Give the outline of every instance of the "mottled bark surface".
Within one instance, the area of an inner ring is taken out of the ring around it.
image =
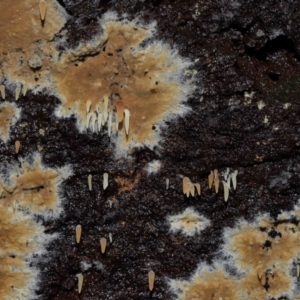
[[[186,278],[192,274],[200,261],[210,263],[217,257],[222,241],[223,227],[232,227],[239,218],[251,220],[264,211],[275,218],[282,210],[290,210],[299,199],[300,153],[299,125],[300,41],[300,4],[295,1],[197,1],[191,0],[163,1],[109,1],[87,0],[81,1],[59,0],[71,17],[65,26],[68,45],[73,46],[90,38],[99,31],[95,20],[109,10],[125,13],[129,19],[139,16],[144,21],[157,21],[159,38],[179,50],[181,55],[195,61],[197,89],[188,102],[192,113],[168,124],[163,131],[164,139],[156,150],[141,149],[134,152],[131,160],[123,159],[116,161],[107,134],[82,134],[77,131],[75,118],[57,119],[53,113],[60,100],[40,94],[36,96],[29,91],[24,99],[17,104],[22,110],[21,118],[12,129],[10,142],[1,145],[1,160],[15,161],[14,142],[20,139],[22,147],[19,155],[26,156],[37,150],[41,152],[44,164],[50,167],[72,166],[74,173],[63,185],[64,213],[58,220],[44,222],[48,233],[59,233],[59,238],[50,244],[44,260],[36,265],[42,272],[39,294],[42,299],[83,299],[87,300],[106,299],[171,299],[166,278]],[[166,215],[180,213],[191,205],[212,222],[199,236],[187,237],[179,234],[170,235]],[[238,168],[238,189],[230,194],[228,204],[223,201],[223,192],[216,194],[208,189],[207,177],[211,169]],[[187,176],[193,181],[202,183],[202,196],[186,198],[182,192],[182,180],[180,175]],[[157,174],[148,175],[145,170],[146,164],[155,159],[160,160],[163,166]],[[104,256],[100,251],[99,239],[112,233],[113,243],[108,245]],[[147,274],[151,268],[156,272],[155,290],[150,294],[148,290]],[[84,287],[80,296],[77,291],[77,273],[84,273]],[[75,242],[75,227],[78,223],[82,225],[82,237],[80,245]],[[102,188],[103,172],[109,173],[109,186],[105,192]],[[87,178],[89,174],[93,174],[93,190],[88,191]],[[81,265],[83,261],[92,265],[85,272]],[[14,94],[7,90],[7,99],[14,99]],[[170,189],[166,190],[165,179],[170,179]],[[102,262],[104,269],[98,271],[97,262]],[[252,98],[245,97],[245,93],[256,92]],[[257,107],[261,100],[265,105],[261,110]],[[113,200],[113,208],[109,207],[108,200]],[[40,135],[40,129],[44,129],[44,135]]]

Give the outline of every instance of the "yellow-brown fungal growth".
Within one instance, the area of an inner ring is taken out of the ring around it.
[[[184,114],[187,110],[182,104],[191,88],[191,84],[187,82],[183,83],[183,71],[189,67],[189,62],[183,59],[167,45],[160,42],[153,42],[144,47],[140,45],[154,35],[155,24],[142,25],[136,20],[130,21],[120,21],[113,13],[107,13],[98,25],[103,27],[103,34],[89,44],[80,47],[64,54],[61,61],[51,73],[63,100],[63,104],[57,115],[69,115],[76,112],[81,130],[86,129],[86,102],[91,101],[91,112],[102,113],[101,118],[107,120],[106,113],[113,113],[114,120],[121,120],[123,108],[130,112],[130,124],[128,134],[125,134],[125,124],[123,120],[119,129],[117,142],[118,150],[122,152],[133,146],[141,146],[145,144],[152,148],[158,141],[158,134],[152,129],[153,125],[160,125],[164,120],[169,119],[173,114]],[[108,105],[104,102],[108,98]]]
[[[224,245],[222,249],[222,260],[218,260],[215,264],[223,267],[216,270],[208,269],[205,265],[201,264],[196,273],[189,281],[170,280],[170,286],[179,299],[187,300],[190,299],[224,299],[251,300],[267,300],[284,296],[290,299],[295,299],[297,291],[296,285],[296,270],[292,270],[293,265],[299,258],[300,236],[300,223],[294,221],[299,221],[299,207],[296,206],[293,213],[284,213],[278,217],[277,222],[265,215],[260,216],[253,222],[240,221],[235,228],[226,229],[224,233]],[[234,294],[218,294],[223,287],[227,287],[226,291],[234,292]],[[229,265],[231,270],[235,270],[235,275],[230,275],[226,270]],[[226,278],[225,282],[217,277]]]
[[[36,159],[33,164],[23,162],[19,170],[17,166],[9,169],[15,169],[16,174],[7,174],[8,178],[0,180],[0,194],[1,198],[0,209],[1,214],[0,225],[0,299],[19,299],[28,298],[33,295],[33,289],[38,281],[38,275],[36,271],[28,266],[33,254],[40,253],[44,250],[44,244],[54,237],[44,234],[44,229],[42,225],[33,221],[33,214],[38,213],[43,213],[47,214],[47,210],[59,211],[60,200],[57,194],[57,185],[60,181],[67,170],[59,170],[45,169],[41,167],[39,159]],[[55,194],[56,200],[53,198]]]
[[[170,283],[171,288],[177,295],[177,299],[182,300],[220,300],[218,299],[227,300],[239,300],[243,299],[238,294],[237,288],[239,284],[239,282],[226,273],[220,266],[214,268],[204,265],[199,267],[196,273],[192,277],[190,281],[178,280],[172,280]]]
[[[298,248],[300,245],[300,233],[295,225],[291,224],[281,224],[276,227],[276,231],[279,235],[274,238],[269,237],[268,234],[272,229],[271,219],[269,222],[264,221],[264,225],[269,225],[262,231],[260,228],[259,224],[248,224],[245,222],[241,222],[237,229],[231,231],[227,231],[226,240],[227,240],[226,247],[227,250],[234,255],[237,265],[241,270],[250,269],[256,269],[260,267],[264,270],[272,267],[276,263],[282,262],[284,264],[288,264],[291,260],[291,259],[296,257],[298,252]]]
[[[160,131],[165,122],[177,115],[183,115],[188,112],[188,108],[183,104],[194,88],[192,79],[186,80],[184,71],[192,65],[188,59],[184,59],[167,45],[159,41],[149,41],[154,35],[156,23],[144,24],[138,19],[131,21],[119,19],[114,13],[106,13],[99,22],[99,26],[102,30],[101,35],[75,49],[67,50],[60,56],[56,48],[58,42],[50,41],[54,34],[59,32],[66,20],[66,14],[54,0],[48,0],[45,20],[41,21],[38,1],[34,0],[26,1],[16,0],[12,3],[0,0],[3,6],[1,24],[6,26],[0,44],[1,53],[8,53],[0,58],[2,75],[6,78],[12,88],[21,83],[23,87],[29,88],[36,92],[46,89],[57,96],[62,100],[62,106],[55,112],[59,116],[69,116],[74,113],[77,117],[79,129],[83,131],[90,127],[93,131],[100,131],[102,126],[107,123],[109,133],[117,147],[116,154],[121,155],[126,155],[128,149],[145,145],[151,148],[158,144]],[[157,130],[152,130],[155,124]],[[122,121],[122,112],[125,116]],[[19,23],[19,18],[24,21]]]
[[[20,116],[20,110],[13,104],[7,102],[3,102],[5,103],[0,104],[0,138],[5,142],[7,141],[9,137],[10,127],[15,124],[17,120]]]
[[[175,233],[179,231],[188,236],[192,236],[195,234],[200,232],[207,227],[210,223],[208,219],[201,215],[191,207],[189,207],[182,213],[177,215],[169,216],[167,218],[168,223],[170,224],[170,231]]]
[[[46,169],[42,168],[40,159],[39,157],[31,164],[25,161],[22,162],[21,167],[18,173],[11,176],[11,178],[14,183],[13,185],[8,187],[9,191],[7,191],[7,187],[2,189],[2,193],[7,197],[14,199],[18,204],[18,206],[24,210],[30,210],[36,213],[46,213],[51,211],[51,214],[58,214],[61,209],[58,194],[58,185],[64,175],[62,173],[52,169]]]
[[[30,89],[37,85],[36,79],[40,76],[36,74],[31,70],[36,70],[42,67],[45,58],[46,65],[49,58],[48,48],[52,47],[45,41],[51,40],[54,36],[65,24],[67,15],[55,0],[47,0],[47,13],[44,21],[42,23],[40,14],[39,1],[35,0],[16,0],[12,1],[0,0],[1,13],[0,24],[1,31],[0,32],[0,63],[2,76],[24,84],[28,81]]]

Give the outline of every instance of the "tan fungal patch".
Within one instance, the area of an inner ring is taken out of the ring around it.
[[[145,145],[151,148],[158,144],[160,127],[166,121],[177,115],[183,115],[189,110],[183,104],[189,93],[193,91],[192,80],[187,81],[184,77],[184,72],[192,63],[182,58],[166,44],[159,41],[146,43],[148,38],[153,37],[155,29],[155,23],[144,25],[138,20],[119,20],[116,15],[109,13],[105,14],[99,22],[99,27],[103,29],[101,35],[75,49],[67,50],[60,56],[52,39],[55,33],[59,32],[66,20],[66,15],[54,0],[48,0],[45,21],[40,20],[44,13],[38,6],[45,2],[16,0],[12,3],[2,0],[4,18],[0,20],[3,27],[9,25],[3,33],[3,38],[0,43],[1,53],[7,53],[0,58],[2,74],[9,80],[27,87],[36,92],[46,88],[51,93],[59,97],[62,101],[62,106],[55,112],[59,116],[69,116],[75,113],[81,132],[89,128],[94,132],[98,132],[108,122],[109,133],[117,147],[116,154],[126,156],[128,149]],[[153,131],[153,125],[158,126]]]
[[[259,267],[264,270],[272,267],[276,263],[288,264],[291,260],[297,256],[299,244],[299,237],[300,237],[298,228],[292,224],[283,224],[279,225],[275,228],[281,235],[281,237],[277,236],[274,239],[268,236],[268,231],[273,230],[271,220],[266,230],[262,232],[259,227],[252,224],[241,223],[240,227],[229,234],[226,247],[235,256],[237,264],[241,269],[256,269]],[[271,242],[271,246],[267,247],[266,241]]]
[[[173,290],[177,295],[177,299],[182,300],[211,300],[209,299],[217,300],[221,299],[226,300],[243,300],[237,293],[238,281],[235,280],[229,275],[220,268],[212,269],[205,267],[196,272],[196,274],[192,277],[190,281],[186,281],[174,280],[170,283]]]
[[[175,233],[177,232],[181,232],[186,235],[188,236],[192,236],[195,234],[200,232],[207,227],[210,223],[210,221],[203,216],[199,215],[193,208],[189,207],[183,213],[176,215],[166,217],[170,225],[170,231]]]
[[[0,104],[0,135],[1,139],[5,142],[9,139],[10,127],[14,125],[19,117],[20,116],[20,112],[18,108],[13,104],[7,102],[3,102],[5,103]]]
[[[285,265],[281,265],[276,268],[271,268],[263,270],[261,279],[259,279],[255,270],[255,269],[251,270],[246,276],[241,279],[239,283],[240,294],[243,295],[243,299],[251,300],[262,299],[270,299],[270,297],[278,297],[284,293],[290,291],[293,282],[293,278],[289,275],[289,271],[287,269]],[[268,285],[268,289],[266,289],[265,285]]]
[[[12,180],[14,181],[14,185],[8,188],[13,189],[13,195],[9,195],[5,190],[5,194],[9,197],[15,197],[16,201],[18,201],[18,205],[24,209],[29,209],[33,211],[42,213],[50,210],[54,213],[59,213],[60,209],[60,204],[58,201],[58,185],[62,174],[56,170],[50,169],[43,169],[39,158],[32,164],[23,161],[20,172],[12,176]]]
[[[58,33],[65,23],[67,15],[55,0],[47,0],[47,15],[44,21],[41,21],[40,8],[42,8],[41,14],[43,11],[43,1],[33,0],[18,0],[10,1],[0,0],[1,13],[0,24],[1,31],[0,32],[0,52],[1,74],[11,80],[18,82],[27,83],[30,88],[37,87],[37,82],[47,86],[51,85],[49,78],[44,77],[48,74],[48,69],[51,64],[50,60],[57,55],[54,50],[54,45],[47,42],[53,38],[56,33]],[[39,73],[34,73],[35,69],[39,69]],[[26,94],[26,88],[23,93]]]
[[[49,209],[54,209],[52,194],[47,188],[48,180],[53,177],[52,174],[58,174],[55,176],[61,176],[60,172],[49,169],[44,169],[39,165],[40,161],[37,158],[34,164],[28,164],[23,162],[21,167],[16,174],[10,175],[10,184],[5,183],[3,179],[0,180],[0,191],[1,197],[0,210],[1,214],[0,223],[0,282],[1,286],[0,291],[0,299],[26,299],[33,295],[31,288],[36,284],[37,274],[34,270],[29,267],[29,262],[33,253],[39,253],[44,250],[43,244],[53,237],[50,235],[45,235],[43,226],[33,220],[33,214],[38,213],[45,212]],[[47,191],[42,192],[41,185],[45,185]],[[61,203],[56,194],[56,206]],[[39,206],[40,201],[41,197],[43,200],[43,204]],[[52,191],[55,192],[56,188],[55,186]]]
[[[185,89],[189,88],[188,82],[184,87],[180,82],[179,78],[183,73],[183,68],[190,65],[170,50],[169,46],[159,42],[142,48],[140,44],[153,35],[154,25],[140,25],[135,22],[119,21],[115,16],[107,14],[101,22],[104,32],[97,40],[66,53],[62,57],[62,61],[51,70],[51,75],[63,100],[63,104],[57,113],[61,115],[69,115],[75,112],[78,118],[81,130],[85,129],[86,109],[86,99],[91,102],[91,111],[101,111],[103,120],[107,120],[106,113],[113,112],[113,122],[122,122],[119,127],[117,143],[118,151],[125,151],[132,146],[156,145],[158,141],[158,136],[152,128],[154,124],[160,124],[171,115],[184,113],[186,110],[181,104],[185,97]]]

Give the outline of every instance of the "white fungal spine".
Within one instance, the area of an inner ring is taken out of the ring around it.
[[[228,182],[222,181],[224,190],[224,201],[227,202],[229,195],[229,187],[227,183]]]
[[[107,243],[107,239],[106,238],[102,238],[100,239],[101,253],[104,254],[105,252]]]
[[[236,190],[237,183],[237,179],[236,178],[238,174],[238,170],[235,170],[231,175],[231,177],[233,185],[233,189]]]
[[[108,173],[104,173],[103,176],[103,189],[105,190],[108,186]]]
[[[83,282],[83,276],[80,272],[80,274],[77,274],[78,280],[78,293],[80,294],[82,290]]]
[[[15,93],[15,100],[17,101],[19,99],[21,91],[21,88],[19,87],[17,87]]]
[[[88,176],[88,185],[90,192],[92,189],[92,176],[90,173]]]
[[[130,116],[130,111],[128,109],[124,109],[125,121],[125,129],[127,136],[129,132]]]
[[[154,271],[151,270],[148,274],[149,288],[150,291],[152,291],[154,287],[155,275]]]
[[[166,181],[166,190],[170,189],[169,188],[169,178],[167,178]]]
[[[77,225],[76,228],[75,232],[76,230],[76,242],[79,243],[80,243],[81,237],[82,229],[81,225]]]
[[[3,85],[0,86],[0,91],[2,99],[5,99],[6,96],[5,91],[5,86]]]
[[[46,1],[44,0],[40,0],[39,4],[40,16],[42,21],[44,21],[46,13],[47,5]]]

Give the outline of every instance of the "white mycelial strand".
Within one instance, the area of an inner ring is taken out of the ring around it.
[[[111,244],[113,240],[112,237],[112,233],[109,233],[109,240]]]
[[[90,173],[88,176],[88,185],[90,192],[92,189],[92,176]]]
[[[105,190],[108,186],[108,173],[104,173],[103,176],[103,189]]]
[[[227,202],[229,195],[229,188],[227,182],[223,181],[222,180],[224,191],[224,201]]]
[[[170,189],[169,188],[169,178],[167,178],[166,181],[166,190]]]
[[[124,109],[125,121],[125,129],[127,136],[129,132],[130,116],[130,111],[128,109]]]
[[[80,272],[80,274],[77,274],[78,280],[78,293],[80,294],[82,290],[83,282],[83,276]]]

